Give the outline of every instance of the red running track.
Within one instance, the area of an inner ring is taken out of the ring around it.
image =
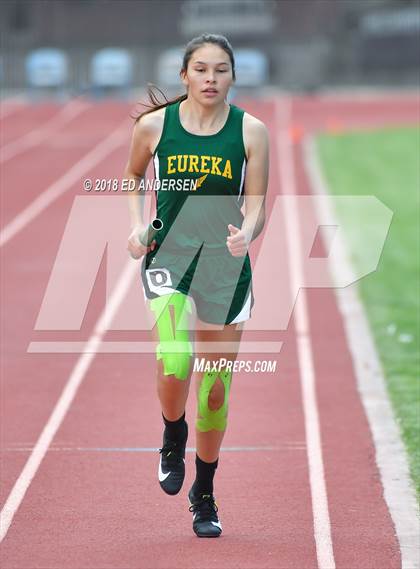
[[[187,478],[181,494],[171,498],[161,492],[156,479],[158,453],[145,450],[160,446],[162,426],[154,382],[154,354],[97,354],[11,522],[1,550],[1,569],[83,569],[254,568],[311,569],[318,567],[296,334],[293,318],[287,330],[276,332],[247,332],[243,340],[284,341],[280,354],[259,355],[249,359],[277,359],[276,374],[236,374],[232,388],[229,425],[223,446],[235,449],[222,451],[215,490],[225,533],[219,540],[199,540],[192,533],[186,495],[193,479],[194,453],[187,454]],[[27,354],[30,341],[53,339],[86,342],[104,305],[100,293],[94,295],[80,331],[49,333],[33,330],[74,196],[83,193],[81,182],[72,186],[1,248],[2,347],[1,500],[3,507],[79,358],[79,354]],[[371,435],[357,389],[351,358],[332,290],[307,290],[307,297],[329,515],[335,567],[342,569],[396,569],[401,566],[399,546],[382,492]],[[3,204],[2,227],[129,115],[129,108],[119,103],[91,105],[50,139],[6,162],[2,172]],[[309,132],[339,125],[344,128],[413,121],[414,106],[399,119],[400,103],[393,100],[378,104],[297,98],[293,103],[291,124]],[[130,133],[127,128],[127,140],[85,174],[88,178],[120,177],[126,160]],[[23,108],[3,120],[8,141],[22,136],[21,120],[31,115],[33,129],[58,109],[46,108]],[[270,127],[272,154],[275,158],[278,135],[273,101],[244,100],[241,104]],[[293,155],[298,193],[310,193],[303,168],[300,141],[297,137]],[[280,164],[272,158],[268,207],[285,188],[281,187]],[[142,334],[109,332],[107,338],[146,339]],[[192,392],[186,413],[192,428],[196,404]],[[99,272],[95,291],[104,290],[104,271]],[[189,446],[194,446],[193,428]]]

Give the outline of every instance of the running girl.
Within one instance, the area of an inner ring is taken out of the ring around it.
[[[129,200],[132,228],[127,248],[134,258],[142,258],[142,282],[147,301],[156,321],[153,332],[157,345],[157,388],[162,410],[164,429],[158,472],[160,486],[166,494],[175,495],[181,490],[185,474],[185,451],[188,433],[185,411],[192,372],[193,357],[222,361],[236,359],[244,321],[250,318],[253,303],[251,267],[247,249],[264,227],[264,205],[268,179],[268,136],[265,124],[238,107],[227,103],[228,92],[235,80],[234,54],[227,39],[219,35],[204,34],[187,44],[180,75],[187,93],[161,105],[151,93],[153,107],[138,117],[135,125],[125,177],[140,183],[149,162],[153,158],[156,177],[162,180],[187,181],[193,179],[193,184],[184,184],[188,191],[157,191],[156,215],[164,224],[149,247],[140,242],[149,224],[143,215],[141,194],[130,195]],[[196,478],[189,492],[190,510],[193,514],[193,531],[200,537],[218,537],[222,531],[215,500],[213,483],[223,437],[226,430],[229,394],[233,373],[228,368],[197,373]],[[195,330],[189,330],[187,324],[194,304],[196,311]],[[209,353],[208,348],[213,342],[221,346],[220,352]]]

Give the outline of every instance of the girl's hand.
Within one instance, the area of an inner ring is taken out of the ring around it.
[[[140,241],[140,238],[144,233],[147,229],[147,227],[136,225],[133,229],[128,239],[128,243],[127,248],[132,258],[139,259],[148,252],[154,250],[156,246],[156,241],[153,241],[149,247],[144,246]]]
[[[228,227],[230,234],[227,238],[226,244],[228,249],[232,256],[237,257],[242,257],[246,255],[250,241],[250,239],[246,232],[230,224],[229,223]]]

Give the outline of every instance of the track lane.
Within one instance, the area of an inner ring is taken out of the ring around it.
[[[359,568],[384,567],[391,569],[401,567],[401,556],[392,520],[383,497],[383,490],[375,459],[375,450],[372,437],[359,394],[351,357],[333,289],[309,289],[307,293],[317,382],[317,395],[323,442],[323,451],[334,547],[337,568],[355,567]],[[303,151],[300,139],[294,147],[298,192],[307,196],[311,194],[303,162]],[[370,124],[375,124],[384,118],[385,109],[380,104],[377,115],[370,115]],[[293,106],[293,122],[298,123],[302,120],[300,102]],[[400,121],[411,121],[413,117],[412,109],[407,109]],[[334,112],[334,104],[331,109],[324,105],[325,116]],[[393,106],[389,105],[388,114],[392,115]],[[365,118],[365,107],[359,120]],[[325,250],[318,253],[325,256]]]
[[[281,448],[280,443],[302,441],[303,435],[299,387],[293,378],[293,341],[289,341],[275,378],[266,375],[258,376],[259,390],[255,390],[255,377],[243,375],[236,377],[232,390],[231,427],[225,440],[225,447],[260,444],[280,447],[278,451],[221,453],[216,491],[225,530],[224,538],[216,548],[195,538],[190,530],[191,522],[185,495],[193,477],[193,453],[187,454],[188,477],[181,495],[172,498],[162,494],[156,479],[158,453],[125,452],[49,452],[22,505],[4,543],[4,557],[23,567],[59,566],[63,569],[73,567],[168,567],[168,551],[162,544],[176,542],[185,551],[182,556],[171,554],[171,567],[196,568],[209,554],[217,567],[276,567],[279,559],[283,559],[285,567],[313,567],[314,557],[307,557],[313,543],[309,493],[301,479],[307,477],[305,451],[301,448]],[[152,446],[161,444],[161,427],[153,377],[154,355],[141,356],[141,373],[135,374],[140,358],[127,355],[117,361],[114,355],[97,356],[55,440],[55,446],[75,444],[91,448]],[[195,403],[192,396],[186,412],[192,425]],[[287,401],[288,408],[279,413],[279,401]],[[54,545],[48,540],[43,543],[42,535],[54,535]],[[16,546],[22,535],[28,535],[24,545]],[[194,444],[193,432],[188,444]],[[237,476],[242,470],[247,476]],[[288,487],[285,495],[280,489]]]
[[[126,105],[114,103],[102,103],[87,109],[75,118],[62,132],[58,132],[44,142],[11,160],[2,167],[1,172],[3,194],[2,201],[8,207],[3,207],[0,220],[2,229],[12,221],[47,188],[54,184],[69,171],[71,167],[96,147],[125,120],[129,120],[129,109]],[[83,179],[80,179],[78,190],[82,190]],[[98,170],[98,177],[103,178]]]
[[[33,330],[67,220],[75,195],[84,195],[79,184],[75,185],[39,216],[21,233],[4,246],[0,253],[2,267],[1,292],[2,303],[5,308],[0,316],[3,344],[1,388],[3,402],[2,427],[1,432],[2,446],[7,446],[17,440],[34,443],[54,404],[78,354],[62,354],[55,356],[48,354],[27,354],[26,350],[31,340],[36,339],[48,340],[51,333]],[[86,340],[103,305],[100,282],[97,287],[99,294],[90,304],[80,331],[58,332],[52,334],[55,339]],[[127,146],[114,151],[109,160],[96,166],[88,175],[93,177],[120,176],[126,158]],[[2,485],[2,504],[21,467],[21,457],[16,457],[4,461],[2,471],[7,479]],[[85,122],[85,128],[90,129],[89,123]],[[73,160],[68,152],[68,162]],[[7,203],[13,201],[13,193]],[[42,177],[38,181],[42,188]]]
[[[273,470],[269,471],[267,465],[261,459],[265,454],[256,453],[261,456],[249,457],[247,454],[239,460],[234,457],[228,456],[231,472],[230,476],[235,479],[235,470],[240,467],[243,461],[251,461],[249,470],[251,478],[257,480],[263,473],[260,467],[264,467],[264,476],[272,477],[273,483],[266,486],[267,491],[258,490],[258,484],[251,484],[256,493],[253,497],[249,497],[250,508],[248,516],[250,524],[249,529],[244,531],[242,540],[240,536],[236,536],[237,545],[229,544],[229,551],[235,550],[239,553],[245,546],[250,556],[249,567],[254,567],[256,562],[263,562],[262,566],[271,567],[273,563],[273,559],[278,559],[280,555],[285,555],[285,560],[289,565],[297,568],[302,566],[302,552],[293,545],[296,540],[291,542],[293,530],[296,524],[300,524],[302,531],[306,536],[305,540],[307,553],[306,554],[309,559],[307,566],[312,567],[314,560],[314,548],[312,534],[312,526],[311,521],[310,508],[301,509],[297,507],[302,501],[302,496],[304,492],[302,488],[302,481],[299,482],[300,493],[298,502],[292,510],[296,515],[296,519],[290,516],[290,512],[285,513],[285,521],[284,525],[288,527],[287,535],[281,543],[277,544],[273,544],[267,552],[266,557],[262,560],[260,547],[253,545],[249,543],[253,535],[256,526],[267,523],[267,507],[273,508],[273,510],[281,510],[281,505],[285,499],[281,492],[274,495],[270,488],[278,483],[283,487],[291,484],[290,479],[296,480],[296,472],[301,472],[303,477],[307,479],[306,468],[306,460],[301,448],[294,450],[287,449],[285,453],[288,459],[284,469],[280,474],[280,480],[278,480],[279,475],[277,464],[270,464],[271,458],[268,459],[268,463]],[[283,422],[279,422],[281,426],[289,435],[277,432],[276,427],[278,421],[277,404],[278,399],[275,395],[280,385],[276,374],[275,378],[269,378],[269,385],[274,391],[273,395],[270,399],[274,408],[271,413],[267,410],[267,405],[264,406],[264,398],[263,394],[267,395],[268,387],[261,391],[261,405],[258,410],[261,418],[256,421],[257,427],[254,434],[254,429],[249,427],[246,420],[246,416],[250,416],[252,411],[255,415],[255,383],[249,378],[239,376],[237,382],[241,381],[242,385],[240,394],[246,399],[239,398],[232,401],[231,416],[235,415],[235,403],[238,405],[240,410],[237,415],[239,422],[239,428],[237,431],[237,438],[235,441],[233,428],[230,435],[226,437],[226,444],[230,442],[230,446],[239,446],[244,444],[244,428],[247,428],[248,434],[246,444],[249,445],[265,443],[265,445],[272,440],[274,446],[278,445],[279,440],[289,440],[293,443],[296,439],[301,443],[303,436],[302,432],[298,433],[296,438],[295,428],[291,431],[292,426],[298,426],[302,429],[301,407],[299,404],[299,389],[296,383],[291,382],[287,383],[283,383],[283,387],[286,391],[285,400],[295,400],[295,404],[290,406],[290,410],[291,416],[285,417]],[[106,422],[99,427],[94,427],[92,415],[92,406],[98,397],[98,393],[103,389],[103,373],[108,376],[115,373],[121,377],[121,369],[123,362],[128,361],[130,364],[130,357],[125,356],[117,361],[115,356],[106,356],[102,355],[96,357],[94,364],[88,374],[87,380],[83,385],[78,398],[74,403],[64,424],[62,429],[69,422],[71,435],[65,440],[78,441],[77,434],[78,426],[82,424],[82,438],[84,433],[104,433],[105,436],[103,444],[109,446],[109,442],[113,439],[112,433],[119,435],[124,432],[124,424],[135,424],[135,420],[133,421],[127,420],[127,402],[121,407],[122,413],[123,424],[117,425],[113,421],[109,422],[109,415],[102,416]],[[14,539],[19,540],[22,532],[27,533],[26,524],[33,525],[33,515],[37,511],[37,507],[32,505],[32,499],[37,500],[43,493],[42,488],[45,483],[43,476],[47,476],[50,481],[50,474],[51,470],[50,461],[54,464],[64,459],[56,453],[49,453],[41,467],[40,471],[34,480],[19,511],[18,512],[4,543],[5,556],[8,560],[12,550],[16,552],[16,547],[13,547]],[[199,545],[192,535],[189,527],[191,523],[189,512],[186,512],[184,498],[180,511],[186,519],[185,527],[180,527],[177,523],[177,530],[183,538],[196,545],[189,561],[191,567],[195,567],[197,551],[202,552],[202,544]],[[160,496],[160,491],[155,481],[156,458],[148,455],[141,459],[147,461],[148,466],[147,473],[158,499],[163,500],[162,505],[166,504],[167,496]],[[166,566],[167,562],[167,552],[163,552],[159,541],[158,547],[149,549],[146,555],[149,560],[155,562],[157,554],[162,567]],[[290,368],[294,366],[293,344],[291,341],[289,350],[290,356],[285,358],[279,363],[284,366],[284,372],[280,372],[285,378],[290,371]],[[161,434],[161,427],[159,421],[155,420],[159,413],[155,411],[146,424],[154,425],[158,433],[157,440],[159,445]],[[229,565],[223,565],[228,558],[231,563],[232,557],[223,546],[217,559],[220,567]],[[57,520],[57,516],[60,516],[60,511],[54,511],[60,502],[50,498],[49,502],[52,508],[50,514],[46,513],[45,516],[52,515],[50,521]],[[80,420],[80,416],[73,420],[73,413],[77,413],[79,404],[81,404],[87,414],[86,415],[87,424]],[[60,534],[57,538],[56,543],[61,543],[69,539],[67,528],[64,519],[63,526],[67,533]],[[149,384],[148,389],[150,390],[147,397],[147,404],[150,408],[150,403],[155,397],[153,384]],[[92,563],[95,558],[97,551],[96,546],[90,551],[84,551],[84,562],[93,554]],[[249,480],[244,480],[244,486],[241,490],[241,495],[248,501],[246,495],[249,490]],[[63,484],[68,489],[76,475],[71,475],[69,481],[64,482],[62,478],[59,484],[62,493]],[[115,485],[115,480],[121,480],[121,473],[114,473],[107,484]],[[134,446],[150,446],[150,433],[147,433],[147,440],[142,443],[137,440]],[[54,548],[54,552],[47,552],[51,561],[55,555],[61,555],[62,548]],[[25,559],[28,559],[29,551],[28,549],[25,554],[23,551],[23,557],[15,558],[14,562],[25,563]],[[144,408],[144,403],[132,408],[136,417],[140,415],[140,410]],[[91,396],[84,394],[84,388],[89,389],[89,385],[91,386],[95,383],[97,384],[93,390]],[[112,405],[116,396],[108,393],[108,405]],[[122,391],[130,402],[132,399],[132,392],[123,390]],[[232,529],[238,525],[234,522],[235,515],[235,507],[232,511]],[[106,362],[102,373],[96,371],[96,367],[104,364],[101,362]],[[150,367],[150,376],[154,367],[153,358],[149,357]],[[96,446],[102,443],[95,441],[85,441],[86,444]],[[135,365],[131,361],[127,375],[130,376]],[[45,562],[45,559],[40,548],[39,555],[40,563]],[[92,529],[96,537],[91,536],[90,539],[98,540],[97,531],[94,526]],[[237,502],[236,490],[233,490],[234,494],[231,499],[233,503]],[[222,500],[223,488],[223,482],[221,481],[219,494]],[[153,512],[149,511],[146,516],[150,523],[150,519],[153,518]],[[275,525],[271,529],[273,538],[277,532]],[[225,491],[228,495],[233,491],[228,485]],[[124,474],[131,478],[132,472],[128,469]],[[57,532],[57,526],[55,523],[54,528],[49,528],[48,533],[53,530]],[[138,378],[133,378],[134,385],[138,387]],[[260,498],[264,505],[263,509],[257,499]],[[248,382],[248,389],[246,392],[243,387]],[[185,560],[182,559],[179,566],[184,566]],[[288,543],[287,552],[283,551],[285,547],[285,543]],[[91,474],[95,477],[96,470],[92,470]],[[306,499],[309,500],[309,494],[306,490]],[[290,470],[291,463],[297,465]],[[125,438],[123,447],[128,445]],[[281,477],[286,477],[286,481],[282,482]],[[35,561],[32,553],[31,564]],[[243,559],[241,561],[242,566],[246,566]],[[112,371],[113,362],[117,364]],[[102,405],[107,409],[106,404],[102,401]],[[174,532],[174,527],[171,528],[170,534]],[[52,214],[53,208],[51,208],[48,213]],[[79,486],[75,496],[80,492]],[[94,411],[95,423],[97,415]],[[305,514],[305,510],[309,512],[309,516]],[[190,406],[195,404],[190,400]],[[68,460],[67,455],[65,455],[64,460]],[[35,539],[36,543],[39,543],[39,539]],[[73,435],[76,428],[76,437]],[[22,433],[20,438],[25,438]],[[60,565],[64,562],[61,558]],[[225,472],[228,473],[228,465]],[[118,504],[115,504],[115,508],[118,508]],[[306,523],[302,526],[302,520]],[[229,503],[227,498],[224,502]],[[126,376],[123,371],[122,376]],[[130,484],[129,479],[126,484]],[[40,488],[36,485],[40,483]],[[189,414],[192,416],[192,410]],[[245,426],[242,424],[245,420]],[[146,564],[145,567],[151,566]],[[176,517],[176,509],[174,513]],[[93,513],[95,517],[98,515]],[[39,522],[39,514],[37,518]],[[292,394],[287,391],[290,390]]]
[[[7,111],[7,106],[3,116],[0,115],[0,130],[1,134],[0,139],[0,153],[3,146],[18,140],[29,132],[41,128],[48,121],[58,114],[63,108],[62,104],[55,102],[41,102],[38,104],[31,104],[28,102],[23,102],[10,107],[10,111]],[[3,102],[0,105],[3,109]]]
[[[3,557],[11,566],[34,567],[54,563],[61,567],[79,567],[81,561],[88,567],[140,567],[167,567],[168,553],[162,546],[168,539],[188,552],[181,558],[171,558],[172,567],[196,567],[197,559],[205,559],[222,567],[279,567],[316,567],[306,458],[301,448],[274,453],[223,453],[216,490],[227,540],[218,542],[218,550],[189,533],[190,515],[181,496],[173,498],[173,509],[166,507],[170,498],[161,493],[155,480],[156,460],[152,453],[111,453],[49,452],[18,513],[4,544]],[[349,568],[354,561],[365,567],[384,558],[393,560],[391,567],[398,567],[398,553],[389,535],[390,527],[375,470],[369,433],[351,373],[346,372],[336,387],[336,396],[341,398],[337,409],[332,412],[331,387],[336,369],[348,368],[348,351],[340,331],[340,324],[331,291],[323,291],[325,298],[308,293],[314,342],[323,439],[327,473],[328,492],[333,523],[332,530],[337,567]],[[67,445],[108,447],[153,446],[160,443],[161,430],[156,396],[150,382],[144,392],[139,392],[139,381],[132,373],[136,366],[136,356],[122,355],[114,368],[115,356],[97,356],[79,393],[54,442],[54,446]],[[279,376],[262,380],[263,389],[257,393],[253,382],[245,374],[235,379],[232,394],[230,426],[223,446],[244,445],[244,432],[250,445],[280,441],[300,442],[304,440],[302,412],[294,334],[291,326],[282,339],[286,341],[279,358]],[[366,453],[370,458],[359,473],[343,447],[353,422],[357,420],[356,439],[352,445],[353,456],[366,460]],[[62,206],[70,195],[50,207],[39,220],[63,228]],[[325,309],[331,319],[327,327],[334,338],[335,354],[341,354],[332,370],[325,356],[326,342]],[[367,557],[349,535],[348,526],[360,517],[365,516],[357,536],[366,548],[373,547]],[[336,429],[345,400],[344,395],[354,403],[337,437],[329,441],[328,432]],[[366,520],[366,510],[358,510],[351,501],[360,499],[361,487],[376,517]],[[355,477],[348,501],[342,496],[346,475],[345,465]],[[50,240],[43,227],[34,223],[24,234],[39,235],[44,245]],[[66,371],[57,368],[68,356],[59,355],[50,372],[64,382]],[[252,472],[250,485],[241,485],[236,472],[246,463],[248,472]],[[25,441],[25,434],[16,429],[7,442],[14,444]],[[151,375],[154,365],[152,356],[140,356],[148,362],[142,369],[144,375]],[[264,120],[270,120],[270,106],[255,105]],[[306,192],[298,156],[299,191]],[[278,187],[278,165],[273,165],[271,183]],[[21,288],[9,305],[16,310],[23,292]],[[43,263],[41,271],[45,284],[51,265]],[[19,413],[12,412],[6,423],[17,425]],[[255,417],[256,426],[251,430],[243,417]],[[186,455],[190,465],[188,483],[192,480],[193,455]],[[379,544],[374,546],[375,524],[379,523]],[[261,543],[255,540],[255,527],[261,527]],[[43,406],[42,398],[53,385],[41,391],[38,405]],[[162,516],[157,526],[153,516],[157,510]],[[22,535],[33,545],[22,548]],[[100,305],[94,305],[91,314],[91,323]],[[56,398],[51,396],[46,404],[50,410]],[[41,421],[26,432],[38,432]],[[237,521],[240,512],[245,512],[243,524]],[[22,455],[9,452],[18,462]],[[11,388],[8,401],[17,395]],[[24,254],[23,235],[19,253]],[[17,337],[17,355],[22,347]],[[342,465],[337,465],[336,456],[341,456]],[[191,399],[188,414],[193,416]],[[31,328],[28,324],[26,337],[30,336]],[[119,520],[114,513],[124,512]],[[23,380],[20,389],[27,389]],[[63,498],[69,505],[63,508]]]

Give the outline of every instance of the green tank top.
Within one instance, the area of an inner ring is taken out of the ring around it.
[[[165,241],[165,250],[180,254],[190,254],[204,245],[202,253],[219,254],[226,249],[226,238],[229,233],[228,224],[241,228],[243,217],[240,209],[243,203],[243,195],[246,161],[242,127],[244,111],[231,104],[226,122],[218,133],[210,135],[195,135],[185,130],[180,122],[179,113],[180,102],[166,106],[162,135],[153,156],[154,161],[155,177],[161,187],[156,191],[157,205],[157,217],[163,221],[163,229],[156,235],[156,241],[159,246]]]

